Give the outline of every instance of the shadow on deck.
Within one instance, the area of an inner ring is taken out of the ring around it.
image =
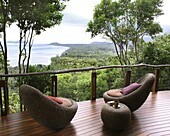
[[[52,135],[59,136],[115,136],[147,136],[147,135],[151,136],[170,135],[170,97],[170,91],[161,91],[157,93],[150,93],[150,94],[146,102],[136,111],[132,113],[132,119],[129,125],[122,131],[118,132],[109,130],[104,126],[100,116],[102,106],[103,106],[104,102],[102,98],[92,102],[88,101],[78,102],[78,111],[72,121],[70,125],[63,129],[58,131],[51,130],[39,124],[31,118],[27,112],[16,113],[0,118],[0,135],[3,136],[9,135],[7,136],[30,135],[38,135],[40,136],[45,135],[54,136]]]

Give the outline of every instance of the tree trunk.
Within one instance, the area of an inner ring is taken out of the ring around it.
[[[4,64],[4,68],[5,74],[8,74],[8,69],[7,65],[8,67],[7,58],[7,50],[6,35],[6,30],[7,16],[7,9],[4,8],[4,2],[1,0],[1,4],[2,12],[1,10],[3,17],[2,27],[3,29],[2,28],[3,36],[3,42],[4,46],[3,51]],[[7,3],[6,4],[7,6]]]
[[[18,61],[19,73],[21,73],[22,72],[21,67],[21,62],[22,50],[21,45],[22,47],[22,30],[20,30],[20,34],[19,47],[19,57]]]
[[[32,44],[33,32],[34,32],[32,28],[30,37],[29,42],[28,56],[27,60],[26,73],[28,73],[29,69],[29,65],[31,53],[32,46],[33,42]]]

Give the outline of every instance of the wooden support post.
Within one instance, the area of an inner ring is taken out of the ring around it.
[[[160,72],[160,68],[156,68],[155,71],[155,76],[156,78],[152,88],[152,92],[157,92],[158,90],[159,85],[158,87],[159,84]]]
[[[57,76],[52,76],[52,96],[58,97],[57,96]]]
[[[127,72],[126,70],[125,82],[125,86],[126,86],[130,85],[131,75],[131,71],[129,69]]]
[[[96,100],[96,76],[97,78],[96,74],[97,75],[96,73],[97,72],[93,70],[91,76],[91,100]]]
[[[8,91],[7,82],[4,80],[0,80],[0,104],[1,112],[1,116],[7,116],[5,115],[9,114],[9,100]],[[2,100],[2,97],[4,97],[4,100]],[[2,93],[3,91],[4,93],[5,94]],[[3,105],[4,102],[4,107]]]
[[[1,87],[2,89],[2,84],[0,83],[0,103],[1,114],[0,115],[3,116],[3,105],[2,96],[2,92]],[[0,81],[1,82],[3,81]]]

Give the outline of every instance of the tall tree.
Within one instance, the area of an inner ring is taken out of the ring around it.
[[[63,15],[61,12],[63,11],[65,7],[64,3],[69,0],[32,0],[26,1],[16,0],[11,2],[11,15],[13,19],[17,24],[20,30],[19,50],[19,59],[18,63],[19,69],[19,73],[23,73],[28,72],[28,71],[30,60],[32,46],[33,44],[34,36],[39,34],[47,28],[49,28],[55,25],[59,25],[61,22]]]
[[[155,17],[157,17],[163,14],[162,10],[160,9],[162,5],[163,1],[164,0],[137,0],[133,1],[129,0],[120,0],[116,1],[108,0],[102,0],[101,3],[96,6],[94,10],[93,19],[88,23],[88,27],[86,31],[91,33],[92,38],[100,34],[102,34],[105,39],[111,40],[114,44],[118,59],[120,63],[120,64],[125,65],[131,64],[133,62],[138,63],[139,61],[139,54],[138,49],[141,44],[139,43],[143,42],[143,37],[146,35],[153,37],[153,35],[155,35],[163,31],[159,24],[154,22]],[[130,57],[128,53],[128,52],[130,49],[134,52]]]
[[[8,59],[7,54],[8,54],[6,38],[6,27],[10,24],[11,20],[9,16],[9,0],[0,0],[0,32],[2,32],[3,43],[2,41],[2,44],[0,40],[0,46],[2,53],[3,58],[3,62],[4,66],[3,66],[5,74],[8,74]]]

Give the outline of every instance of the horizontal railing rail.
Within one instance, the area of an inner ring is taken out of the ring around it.
[[[137,64],[135,65],[116,65],[106,66],[94,67],[78,68],[71,69],[61,70],[52,71],[42,72],[34,72],[30,73],[14,74],[0,74],[0,78],[5,77],[14,77],[25,76],[40,75],[55,74],[71,73],[74,72],[83,72],[87,71],[98,70],[112,68],[128,68],[143,67],[150,67],[155,69],[158,68],[170,67],[170,64],[162,65],[158,65],[142,64]]]

